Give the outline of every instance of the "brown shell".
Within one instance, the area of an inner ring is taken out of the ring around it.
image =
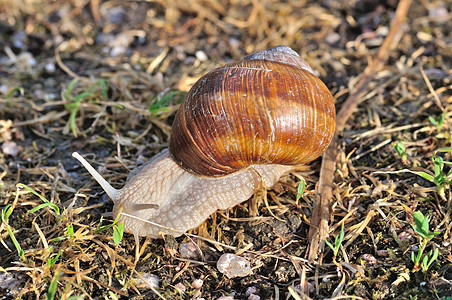
[[[306,163],[320,156],[332,140],[335,128],[335,108],[331,94],[323,82],[309,71],[295,66],[272,61],[260,60],[245,60],[226,65],[210,72],[201,78],[189,91],[174,120],[170,145],[170,154],[185,170],[205,176],[223,176],[240,170],[254,164],[277,164],[290,165]]]

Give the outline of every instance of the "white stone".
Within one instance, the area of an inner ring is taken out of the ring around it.
[[[244,277],[250,274],[251,270],[250,263],[247,259],[230,253],[226,253],[221,256],[217,262],[217,269],[222,273],[229,278],[240,277]]]

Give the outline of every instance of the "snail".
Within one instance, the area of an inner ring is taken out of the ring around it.
[[[331,94],[323,82],[314,73],[310,66],[290,47],[280,46],[248,55],[241,60],[213,70],[199,79],[187,94],[173,122],[169,146],[127,180],[123,188],[119,190],[112,188],[78,152],[73,154],[95,178],[114,202],[113,215],[119,215],[119,221],[123,221],[125,231],[138,236],[160,237],[162,232],[169,233],[176,237],[200,225],[214,212],[232,207],[248,199],[261,188],[271,188],[281,176],[293,169],[295,165],[307,163],[320,156],[332,140],[335,128],[335,108]]]

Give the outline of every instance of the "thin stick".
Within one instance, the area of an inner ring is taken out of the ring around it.
[[[61,49],[62,45],[66,45],[67,42],[62,42],[62,43],[58,45],[55,49],[55,58],[57,63],[59,67],[69,75],[79,80],[82,80],[83,78],[75,73],[66,65],[63,62],[60,55],[60,47]]]
[[[412,0],[401,0],[398,5],[395,15],[388,34],[378,52],[376,57],[364,71],[362,77],[353,89],[341,108],[337,115],[337,121],[336,132],[332,142],[324,155],[321,168],[317,195],[313,210],[313,216],[311,222],[309,234],[310,245],[308,257],[308,261],[314,261],[323,249],[325,240],[328,236],[328,221],[330,217],[332,194],[333,179],[337,154],[338,154],[339,136],[342,132],[348,120],[359,103],[368,85],[385,64],[389,55],[389,50],[401,28]],[[323,257],[319,257],[320,264]]]

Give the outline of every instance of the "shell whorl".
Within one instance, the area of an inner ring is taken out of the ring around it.
[[[287,47],[278,47],[250,55],[241,60],[211,71],[200,79],[189,91],[173,123],[170,152],[175,161],[183,168],[193,173],[203,176],[224,176],[246,168],[255,164],[271,164],[294,165],[308,162],[318,157],[328,146],[333,136],[335,127],[335,112],[333,99],[329,91],[322,81],[314,75],[311,68],[294,51]]]

